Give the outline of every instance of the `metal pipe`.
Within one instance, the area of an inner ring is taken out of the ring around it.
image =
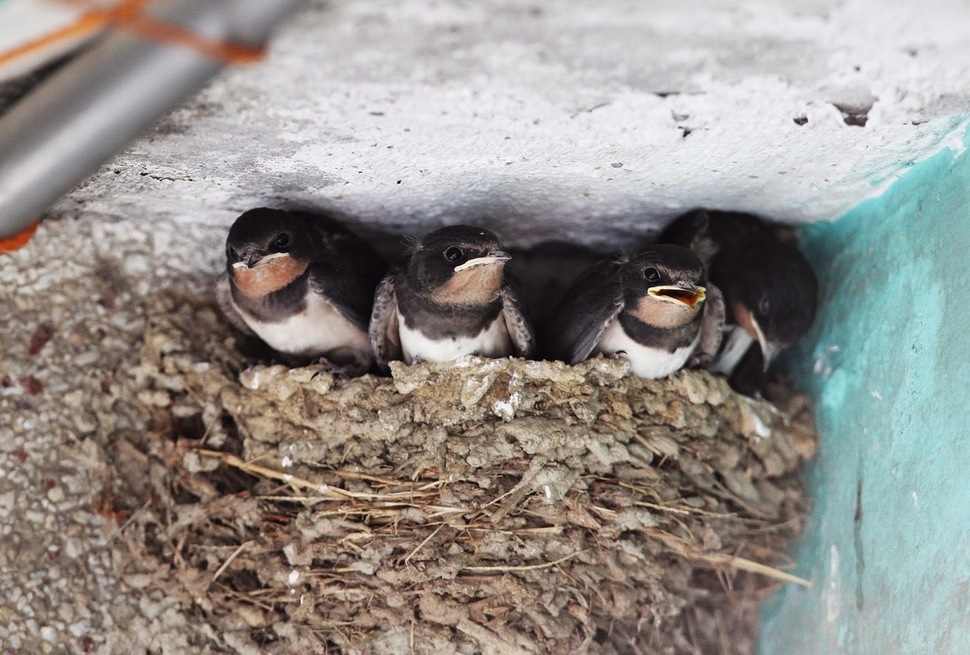
[[[122,30],[114,32],[56,73],[0,117],[0,238],[15,234],[35,221],[51,204],[71,190],[159,118],[170,112],[221,68],[223,63],[187,47],[161,43]],[[254,47],[265,43],[273,27],[304,4],[306,0],[178,0],[153,3],[151,16],[216,41]]]

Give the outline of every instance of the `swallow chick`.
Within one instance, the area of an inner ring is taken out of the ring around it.
[[[573,365],[597,354],[626,358],[630,362],[632,372],[641,377],[655,379],[666,377],[688,364],[702,364],[718,350],[724,314],[720,292],[706,282],[703,264],[688,249],[671,245],[654,245],[632,256],[601,262],[588,269],[559,305],[553,329],[549,330],[554,357]]]
[[[726,308],[726,317],[722,348],[708,366],[710,370],[730,376],[751,346],[758,342],[765,372],[780,351],[789,346],[810,328],[815,316],[818,288],[816,276],[808,262],[795,246],[778,238],[773,228],[756,216],[741,213],[697,210],[678,218],[664,230],[659,241],[690,247],[705,262],[710,280],[723,291]]]
[[[227,268],[217,287],[218,301],[227,318],[241,331],[255,335],[280,354],[303,361],[322,358],[347,375],[365,373],[374,361],[366,332],[374,290],[386,270],[385,261],[371,246],[329,217],[316,214],[260,208],[244,212],[232,225],[226,241]]]
[[[514,284],[504,273],[505,264],[511,259],[492,232],[476,227],[457,225],[436,230],[416,243],[407,262],[386,276],[376,291],[369,329],[371,345],[379,365],[385,368],[390,360],[402,360],[409,364],[421,361],[448,361],[470,354],[493,358],[509,356],[529,357],[534,351],[533,331],[521,307]]]

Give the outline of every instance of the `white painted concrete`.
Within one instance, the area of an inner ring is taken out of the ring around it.
[[[961,1],[919,3],[897,0],[696,2],[642,2],[635,0],[578,0],[556,3],[516,1],[365,0],[316,4],[281,32],[266,63],[228,72],[56,207],[55,214],[79,210],[135,219],[227,224],[240,212],[255,205],[294,202],[332,207],[391,232],[417,232],[454,219],[483,222],[515,246],[554,238],[609,245],[650,230],[674,214],[698,205],[756,211],[790,222],[831,218],[890,183],[909,164],[958,141],[970,103],[970,13]],[[865,127],[848,126],[833,102],[847,108],[872,104]]]

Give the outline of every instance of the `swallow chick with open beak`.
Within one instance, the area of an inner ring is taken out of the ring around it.
[[[628,257],[600,262],[589,269],[566,295],[555,313],[555,322],[549,332],[555,357],[573,365],[597,354],[625,358],[630,361],[632,373],[641,377],[655,379],[666,377],[688,364],[700,364],[717,351],[724,314],[719,291],[707,283],[702,263],[686,248],[669,245],[654,245]]]
[[[660,241],[689,247],[705,262],[710,280],[723,291],[726,307],[726,320],[722,347],[707,369],[730,376],[748,350],[756,341],[759,345],[765,372],[780,351],[790,345],[810,328],[815,316],[818,288],[816,276],[808,262],[795,246],[778,238],[773,228],[757,217],[742,213],[696,210],[678,218],[661,233]]]
[[[386,276],[376,291],[369,332],[372,347],[379,364],[385,368],[390,360],[402,360],[409,364],[421,361],[448,361],[470,354],[486,357],[529,356],[535,351],[533,331],[520,305],[515,287],[503,270],[510,258],[492,232],[476,227],[457,225],[437,230],[417,242],[406,263]]]
[[[217,295],[220,306],[231,322],[242,331],[257,336],[274,350],[291,360],[304,361],[322,358],[344,374],[355,375],[365,373],[373,362],[367,332],[373,292],[387,268],[384,260],[371,246],[329,217],[316,214],[260,208],[244,212],[231,227],[226,242],[227,271],[218,284]]]

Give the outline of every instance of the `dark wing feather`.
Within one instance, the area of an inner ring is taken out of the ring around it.
[[[678,245],[689,249],[699,258],[704,266],[705,270],[709,270],[712,260],[719,250],[719,246],[712,233],[710,215],[706,210],[698,209],[681,216],[676,219],[665,228],[658,238],[658,243],[662,243]]]
[[[382,256],[368,243],[342,226],[329,216],[305,213],[314,240],[317,255],[310,264],[310,283],[313,291],[323,296],[342,315],[362,330],[367,330],[375,289],[387,271],[387,265]]]
[[[507,279],[502,291],[503,313],[505,324],[513,343],[517,356],[527,358],[532,357],[535,352],[535,337],[530,323],[523,310],[518,294],[518,288],[514,281]]]
[[[555,357],[570,364],[578,363],[588,358],[607,327],[622,311],[624,303],[619,277],[619,262],[607,261],[595,265],[586,271],[566,294],[555,313],[555,323],[550,325],[548,331]]]
[[[722,250],[727,250],[733,256],[741,249],[747,248],[749,243],[764,241],[778,243],[775,231],[766,221],[754,215],[739,212],[709,211],[709,233]]]
[[[248,336],[256,336],[246,323],[243,318],[238,312],[232,302],[230,283],[227,273],[223,273],[216,282],[216,302],[223,314],[231,325]]]
[[[400,339],[397,311],[397,304],[393,274],[389,274],[381,281],[374,296],[373,307],[369,325],[369,337],[372,350],[379,366],[385,371],[388,367],[388,362],[401,359],[403,355]]]
[[[726,318],[726,310],[723,295],[719,289],[709,282],[706,288],[706,298],[704,302],[703,315],[700,330],[700,339],[689,363],[690,367],[704,367],[715,359],[720,349],[723,337],[723,330]]]

